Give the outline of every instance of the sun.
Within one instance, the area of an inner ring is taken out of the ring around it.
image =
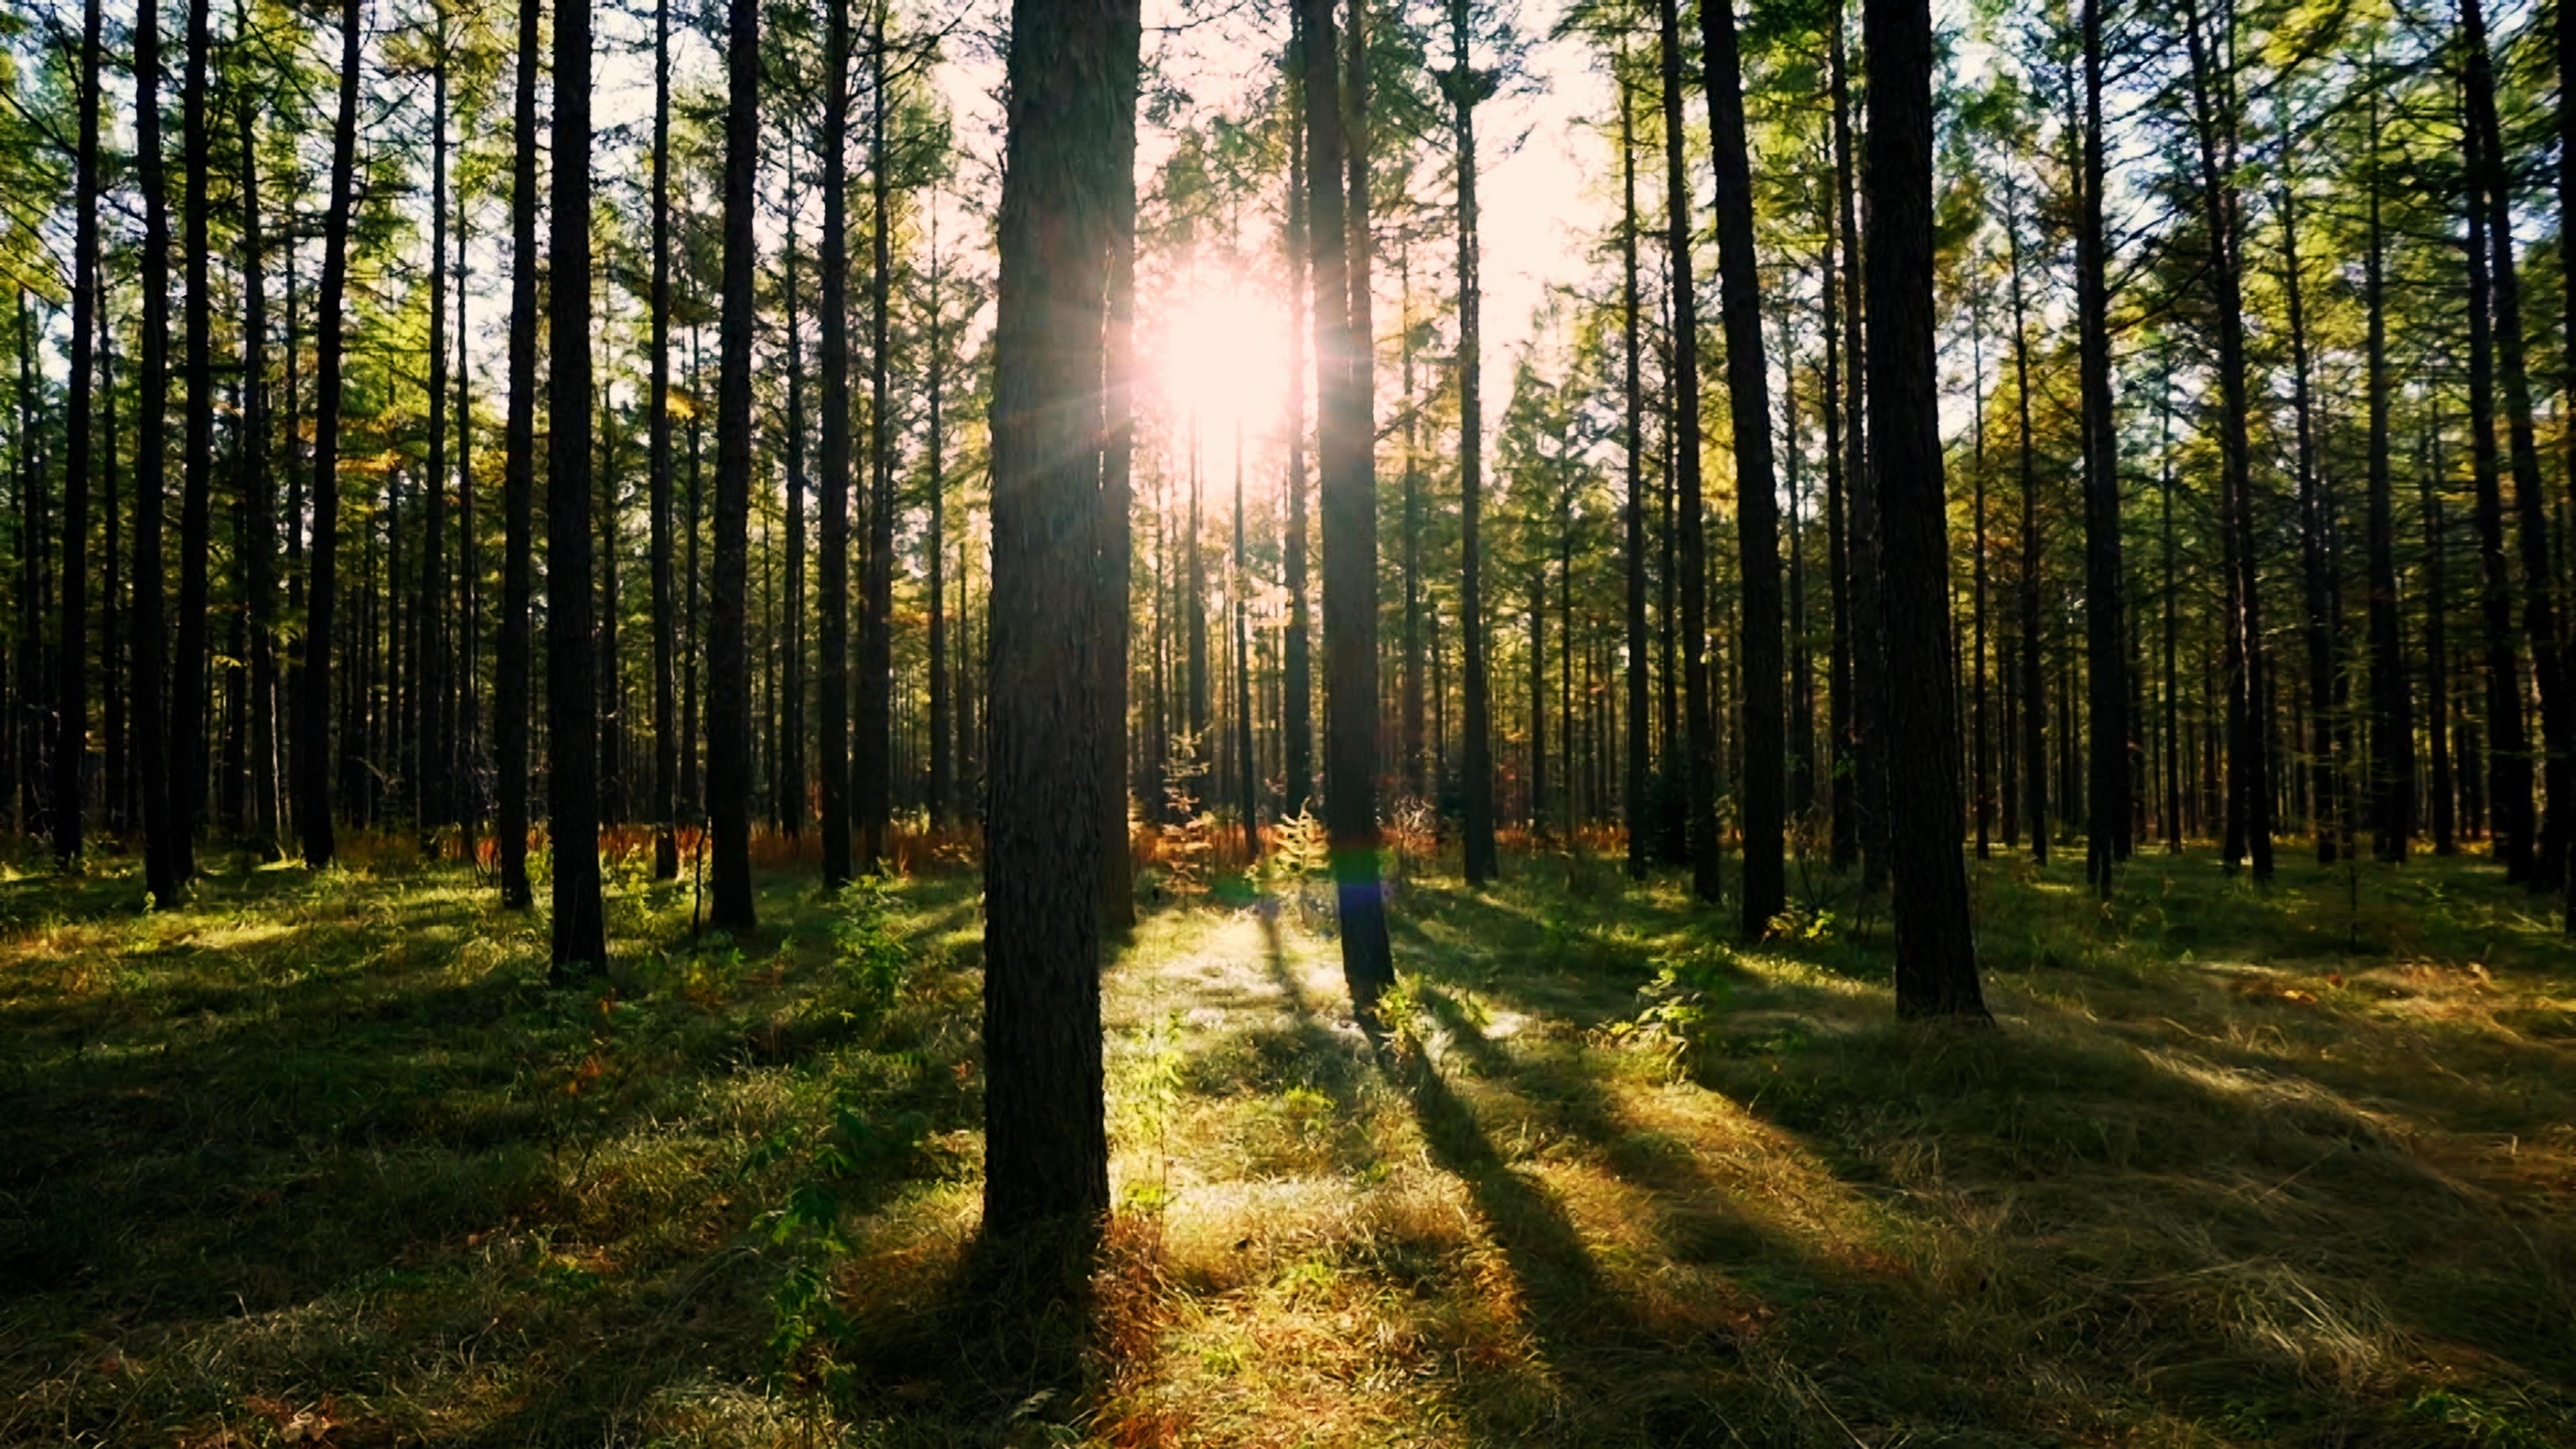
[[[1284,412],[1289,378],[1289,341],[1287,312],[1267,289],[1228,280],[1201,281],[1168,309],[1157,356],[1157,388],[1176,425],[1196,416],[1202,437],[1212,441],[1226,437],[1239,425],[1248,436],[1277,430]]]

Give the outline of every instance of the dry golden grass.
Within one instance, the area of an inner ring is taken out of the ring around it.
[[[327,1426],[327,1443],[717,1445],[2548,1445],[2576,1440],[2576,961],[2545,910],[2464,861],[2331,875],[2290,862],[2270,893],[2220,877],[2206,859],[2140,859],[2107,909],[2064,873],[1999,860],[1974,876],[1996,1033],[1896,1026],[1885,986],[1884,910],[1803,869],[1796,939],[1743,949],[1666,878],[1632,887],[1598,849],[1511,858],[1502,888],[1468,893],[1423,848],[1392,900],[1403,983],[1378,1042],[1349,1020],[1325,892],[1273,877],[1256,897],[1216,859],[1210,891],[1149,910],[1105,976],[1116,1215],[1084,1276],[979,1240],[978,915],[960,838],[911,834],[890,922],[910,956],[891,1005],[869,1006],[844,965],[849,911],[783,869],[765,878],[759,936],[691,941],[688,888],[646,884],[649,835],[614,866],[614,982],[571,994],[542,987],[542,921],[497,912],[470,867],[422,863],[390,838],[354,870],[219,872],[184,912],[135,915],[131,875],[0,881],[0,1073],[20,1106],[0,1127],[0,1443],[261,1445]],[[809,1267],[829,1312],[786,1306]]]

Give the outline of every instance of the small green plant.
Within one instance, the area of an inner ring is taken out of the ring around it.
[[[1148,1214],[1159,1213],[1169,1200],[1169,1132],[1178,1107],[1187,1057],[1184,1047],[1184,1015],[1176,1008],[1154,1019],[1148,1027],[1133,1078],[1134,1112],[1139,1134],[1153,1143],[1154,1171],[1152,1179],[1129,1183],[1125,1192],[1131,1209]]]
[[[832,1293],[835,1268],[859,1249],[844,1227],[850,1188],[891,1175],[892,1166],[915,1152],[929,1128],[921,1114],[907,1111],[883,1122],[870,1115],[856,1088],[844,1087],[835,1095],[825,1124],[807,1141],[793,1128],[766,1138],[746,1159],[746,1170],[759,1170],[782,1161],[800,1161],[801,1170],[778,1205],[762,1216],[772,1242],[787,1251],[788,1266],[771,1295],[771,1325],[766,1344],[774,1373],[834,1392],[846,1384],[850,1368],[829,1351],[833,1341],[849,1336],[853,1324]]]
[[[1771,938],[1784,942],[1805,945],[1826,945],[1834,939],[1837,919],[1831,911],[1793,901],[1787,908],[1772,917],[1766,925]]]
[[[861,876],[842,889],[833,926],[836,968],[853,1004],[846,1009],[851,1017],[872,1022],[891,1008],[899,991],[909,952],[890,925],[895,902],[895,881],[889,876],[879,873]]]
[[[1722,975],[1732,964],[1732,956],[1720,947],[1704,947],[1682,958],[1662,964],[1653,980],[1638,990],[1642,1005],[1635,1017],[1612,1021],[1597,1029],[1596,1037],[1609,1045],[1639,1049],[1657,1059],[1666,1078],[1678,1078],[1696,1030],[1718,1004],[1731,994],[1732,986]]]

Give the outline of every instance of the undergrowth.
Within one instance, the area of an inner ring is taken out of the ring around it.
[[[544,986],[544,920],[500,911],[470,864],[382,850],[326,874],[223,860],[184,910],[148,914],[122,861],[65,882],[25,865],[0,888],[0,1442],[93,1445],[1354,1445],[1981,1444],[2537,1446],[2576,1440],[2576,989],[2551,910],[2465,860],[2331,874],[2290,861],[2271,890],[2221,876],[2205,857],[2140,857],[2106,907],[2067,869],[1994,861],[1972,875],[1996,1033],[1952,1034],[1893,1022],[1884,907],[1814,867],[1766,943],[1741,944],[1673,878],[1631,885],[1599,841],[1507,857],[1503,884],[1471,892],[1424,843],[1389,890],[1400,972],[1373,1041],[1348,1016],[1319,829],[1278,827],[1256,872],[1195,837],[1148,858],[1161,892],[1105,974],[1115,1212],[1081,1273],[975,1234],[981,1157],[977,882],[940,856],[827,898],[803,871],[763,875],[760,933],[692,936],[689,891],[620,867],[611,895],[614,970],[580,990]]]

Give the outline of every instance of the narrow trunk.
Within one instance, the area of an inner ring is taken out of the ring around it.
[[[748,522],[752,466],[752,348],[756,246],[754,231],[760,73],[757,0],[730,0],[727,56],[729,81],[723,189],[723,245],[712,621],[709,644],[711,709],[708,792],[713,850],[710,924],[740,934],[757,923],[749,857],[752,723],[747,643]]]
[[[1463,730],[1464,872],[1470,887],[1492,881],[1500,874],[1495,835],[1488,667],[1481,583],[1482,431],[1481,288],[1475,109],[1491,87],[1491,76],[1474,68],[1471,49],[1471,0],[1451,0],[1449,9],[1452,67],[1441,80],[1450,104],[1456,187],[1458,310],[1457,371],[1460,409],[1461,595]],[[1677,41],[1666,41],[1667,119],[1679,109]]]
[[[502,902],[509,908],[528,908],[534,901],[526,861],[530,825],[531,637],[532,552],[538,307],[537,196],[537,117],[541,0],[520,0],[518,17],[512,210],[512,297],[508,355],[508,401],[505,436],[503,601],[497,646],[494,707],[498,797],[497,828]]]
[[[1707,642],[1707,566],[1702,503],[1700,407],[1696,329],[1697,307],[1693,276],[1691,196],[1686,167],[1682,93],[1682,57],[1676,0],[1658,0],[1658,15],[1667,162],[1667,240],[1673,313],[1677,489],[1678,568],[1680,572],[1682,669],[1686,719],[1685,837],[1692,864],[1695,894],[1706,902],[1717,898],[1719,844],[1715,809],[1716,727],[1711,705]]]
[[[680,872],[676,828],[680,720],[676,692],[677,629],[673,537],[673,466],[670,410],[671,216],[670,80],[671,0],[658,0],[655,9],[655,101],[652,144],[650,327],[649,336],[649,491],[654,692],[654,761],[652,815],[655,827],[654,879],[675,880]]]
[[[101,329],[98,207],[103,17],[101,0],[84,0],[80,54],[78,143],[74,160],[75,235],[66,460],[64,483],[60,618],[55,689],[60,714],[53,784],[53,841],[58,867],[68,872],[80,862],[83,845],[87,748],[88,638],[86,617],[88,494],[93,452],[92,413],[95,338]],[[246,191],[244,206],[251,237],[250,297],[256,299],[256,192]],[[113,610],[113,560],[108,608]],[[245,175],[251,170],[246,150]]]
[[[343,0],[341,77],[325,231],[325,256],[317,314],[318,371],[310,495],[313,521],[303,677],[302,778],[298,799],[306,864],[317,869],[329,864],[335,854],[331,774],[332,655],[337,597],[338,464],[344,343],[342,325],[347,284],[349,239],[355,188],[355,135],[361,80],[362,0]],[[157,373],[164,363],[147,357],[146,373]],[[159,468],[156,449],[147,469]]]

